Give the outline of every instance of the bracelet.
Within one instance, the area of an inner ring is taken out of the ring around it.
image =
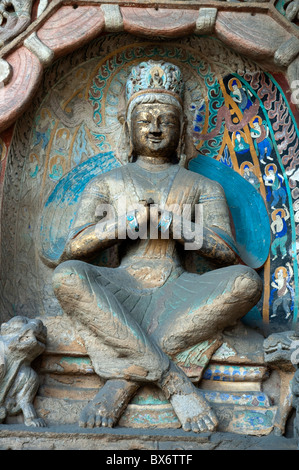
[[[160,222],[159,220],[158,226],[159,232],[160,230],[163,234],[164,233],[168,230],[170,225],[172,221],[172,216],[171,212],[165,211],[161,214]]]
[[[126,219],[127,217],[128,227],[133,231],[138,231],[139,229],[139,225],[136,216],[136,211],[133,211],[128,213]]]

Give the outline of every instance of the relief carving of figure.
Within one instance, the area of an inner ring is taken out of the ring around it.
[[[75,324],[89,333],[86,348],[96,372],[106,382],[81,413],[79,424],[84,427],[115,426],[127,405],[140,386],[151,383],[160,387],[171,403],[184,431],[214,431],[218,425],[215,413],[204,399],[199,390],[173,361],[172,356],[201,342],[215,337],[228,326],[233,325],[257,303],[262,293],[262,281],[253,269],[241,263],[235,251],[228,207],[222,187],[217,183],[184,167],[183,147],[186,124],[183,111],[184,85],[179,68],[171,63],[148,61],[133,67],[126,86],[126,118],[125,127],[129,140],[128,163],[92,179],[84,190],[71,232],[53,277],[54,292],[64,311]],[[184,266],[184,249],[194,249],[199,255],[213,263],[214,269],[201,275],[187,271]],[[102,251],[117,244],[121,258],[119,266],[114,268],[97,266],[96,259]],[[184,205],[190,209],[187,215],[183,212]],[[196,232],[201,233],[198,241]]]

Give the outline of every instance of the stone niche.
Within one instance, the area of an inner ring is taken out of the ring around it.
[[[264,283],[264,292],[259,304],[235,327],[225,332],[223,338],[200,344],[174,358],[214,407],[219,420],[219,431],[258,436],[284,432],[291,409],[289,384],[294,372],[293,365],[267,361],[264,355],[264,338],[271,332],[293,330],[296,323],[298,310],[298,151],[297,111],[291,100],[285,65],[279,62],[277,40],[283,44],[294,37],[279,25],[275,44],[267,32],[262,36],[256,33],[264,17],[260,13],[251,23],[253,41],[248,36],[237,42],[234,34],[251,13],[239,17],[231,12],[231,25],[225,11],[218,12],[215,35],[215,20],[194,22],[192,10],[178,10],[181,20],[163,33],[152,25],[155,20],[169,24],[170,12],[150,12],[151,22],[147,28],[142,21],[145,9],[123,9],[121,18],[100,35],[85,32],[85,43],[73,41],[72,46],[63,48],[54,29],[56,12],[52,24],[41,26],[37,37],[56,53],[45,56],[48,62],[38,86],[34,86],[24,112],[17,101],[13,127],[11,118],[3,116],[2,147],[1,278],[0,317],[1,323],[16,315],[41,319],[48,331],[46,351],[33,363],[41,384],[35,399],[35,408],[48,425],[76,424],[80,410],[94,395],[103,382],[95,373],[85,348],[84,331],[76,331],[64,315],[53,293],[51,282],[55,262],[71,225],[84,184],[91,176],[106,172],[125,163],[119,147],[119,137],[121,130],[122,93],[130,68],[137,63],[149,59],[170,61],[181,67],[186,85],[185,110],[188,120],[186,153],[191,170],[201,156],[214,159],[244,177],[263,198],[269,219],[271,242],[269,257],[259,273]],[[118,425],[129,428],[179,428],[180,424],[169,402],[157,387],[142,387],[129,405]],[[117,251],[110,249],[97,262],[103,266],[117,266]],[[205,268],[201,261],[186,255],[185,264],[189,271],[201,273]],[[280,191],[266,184],[271,170],[280,176]],[[284,237],[278,237],[275,222],[278,215],[285,221]],[[264,129],[264,142],[254,136],[255,121]],[[26,50],[33,61],[35,52],[32,37]],[[279,275],[284,278],[286,287],[283,292],[276,287]],[[90,24],[94,6],[86,8],[86,25]],[[244,112],[243,103],[255,110],[249,118]],[[22,416],[8,418],[8,423],[21,423]],[[216,120],[222,108],[229,111],[225,118]],[[260,230],[252,219],[252,230],[255,234]],[[244,125],[237,131],[232,127],[241,121]],[[242,194],[237,203],[242,208]],[[235,96],[243,96],[243,101],[238,101]],[[21,54],[18,48],[12,55]],[[272,61],[276,53],[276,66]]]

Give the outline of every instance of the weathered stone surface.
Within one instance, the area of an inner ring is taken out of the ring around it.
[[[297,450],[296,440],[282,437],[268,436],[261,437],[247,436],[237,436],[233,433],[221,433],[197,435],[193,433],[187,434],[180,430],[157,430],[153,429],[147,430],[118,428],[114,429],[104,429],[90,430],[72,426],[51,427],[47,429],[33,430],[27,430],[21,425],[0,425],[0,450],[7,450],[124,450],[128,451],[147,450],[157,452],[161,450],[171,450],[175,451],[184,450]]]
[[[282,67],[287,67],[295,58],[298,55],[299,51],[299,39],[295,37],[291,37],[291,38],[281,45],[277,50],[274,55],[274,62],[278,65]]]
[[[3,86],[7,84],[11,78],[12,74],[12,68],[8,62],[3,59],[0,59],[0,85]]]
[[[100,6],[79,6],[77,9],[72,6],[63,6],[47,20],[45,24],[38,30],[37,35],[42,42],[54,51],[56,57],[70,52],[84,44],[103,31],[105,25],[104,16]]]
[[[47,46],[37,37],[36,33],[32,33],[24,42],[24,46],[37,56],[37,57],[43,65],[44,66],[50,65],[54,58],[54,51],[53,51]]]
[[[196,10],[178,10],[158,8],[159,9],[149,8],[120,7],[123,18],[124,26],[124,30],[133,34],[151,37],[155,36],[168,37],[179,37],[194,32],[197,14]]]
[[[123,21],[119,5],[107,4],[102,4],[101,6],[101,10],[103,11],[105,22],[105,31],[108,32],[118,32],[123,31],[124,28]]]
[[[1,11],[0,16],[1,20],[0,35],[0,47],[8,42],[24,31],[31,21],[31,12],[32,8],[33,0],[23,0],[22,2],[14,0],[10,2],[1,2]]]
[[[198,17],[196,21],[196,28],[195,32],[199,34],[210,34],[214,32],[214,29],[218,10],[215,8],[200,8]]]
[[[0,120],[0,131],[7,129],[28,107],[37,89],[42,77],[42,66],[39,60],[33,53],[23,46],[19,48],[5,59],[10,65],[13,71],[11,79],[5,87],[0,88],[0,107],[1,111]]]
[[[217,16],[215,28],[216,34],[224,43],[229,45],[239,52],[259,60],[271,58],[275,52],[283,43],[291,38],[290,34],[270,17],[266,15],[250,13],[251,12],[230,12],[220,11]]]
[[[299,59],[297,56],[290,64],[287,69],[287,78],[292,92],[291,99],[294,104],[299,108],[299,97],[298,93],[299,77]]]

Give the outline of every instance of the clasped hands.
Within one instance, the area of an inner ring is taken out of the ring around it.
[[[149,221],[155,229],[156,227],[161,233],[165,233],[169,228],[173,219],[173,215],[171,211],[164,209],[159,208],[152,200],[148,201],[140,201],[139,210],[135,209],[131,210],[126,214],[127,226],[128,229],[133,231],[138,232],[143,228],[141,227],[147,227]]]

